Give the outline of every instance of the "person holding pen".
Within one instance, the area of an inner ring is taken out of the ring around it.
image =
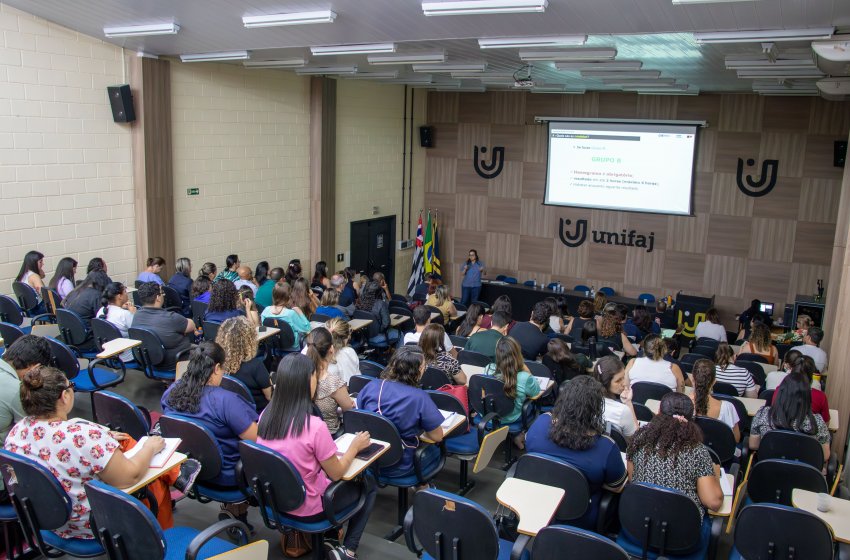
[[[461,303],[466,306],[479,299],[481,288],[481,279],[485,270],[485,264],[479,260],[478,254],[475,249],[470,249],[467,261],[461,266],[463,279],[462,284],[462,294]]]

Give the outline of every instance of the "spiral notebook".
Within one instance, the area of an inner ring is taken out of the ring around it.
[[[150,468],[163,468],[182,442],[182,438],[163,438],[165,443],[165,447],[151,458]],[[134,447],[125,453],[125,457],[129,459],[133,458],[143,447],[149,436],[143,436]]]

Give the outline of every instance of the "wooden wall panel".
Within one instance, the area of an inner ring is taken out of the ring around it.
[[[451,92],[429,92],[427,106],[428,118],[431,123],[458,123],[459,93]]]
[[[425,190],[429,193],[455,193],[456,189],[457,159],[453,158],[430,157],[426,159],[426,173]]]
[[[455,220],[455,227],[459,229],[468,230],[476,230],[487,231],[487,197],[474,195],[457,195],[456,199]]]
[[[796,226],[797,232],[793,258],[794,262],[823,265],[829,265],[832,259],[832,245],[834,240],[835,228],[834,224],[815,223],[798,221]]]
[[[706,250],[709,254],[745,257],[749,256],[752,233],[752,220],[748,217],[744,217],[720,215],[710,215]]]
[[[519,234],[520,230],[520,226],[521,206],[517,204],[514,199],[504,198],[489,197],[487,204],[487,230],[493,232],[498,232],[515,234]]]
[[[743,258],[720,255],[707,255],[706,259],[702,291],[733,297],[743,293],[747,269],[747,260]]]
[[[547,161],[548,151],[548,126],[533,124],[525,126],[525,133],[524,146],[525,162],[544,163]]]
[[[763,130],[795,131],[804,133],[808,132],[811,115],[811,100],[817,98],[801,98],[778,96],[772,96],[764,98],[764,113]]]
[[[525,102],[527,98],[525,96],[518,98],[510,92],[492,92],[492,106],[491,104],[492,115],[491,122],[495,124],[516,125],[521,125],[525,124]]]
[[[754,218],[752,222],[752,235],[749,254],[749,259],[760,260],[766,260],[778,262],[791,262],[793,258],[794,240],[796,236],[796,222],[789,220],[779,220],[763,218]]]
[[[505,160],[521,162],[524,161],[525,137],[525,126],[521,125],[492,125],[490,133],[490,145],[495,146],[501,146],[505,147]]]
[[[540,273],[551,274],[552,270],[554,243],[554,239],[550,237],[536,237],[520,235],[519,252],[519,269]]]
[[[757,132],[761,130],[762,126],[763,103],[764,97],[747,94],[729,94],[721,96],[721,106],[719,124],[719,130],[734,132]]]
[[[777,185],[771,192],[769,196],[760,197],[753,200],[753,208],[752,215],[756,217],[773,218],[789,220],[796,220],[799,212],[800,200],[802,193],[802,178],[779,177],[777,181]]]
[[[807,137],[804,133],[776,132],[762,132],[761,139],[761,147],[759,157],[759,161],[766,159],[775,159],[781,162],[777,172],[778,177],[802,177],[806,141]]]
[[[842,182],[833,180],[805,178],[802,181],[797,219],[803,221],[833,223],[837,221]]]
[[[491,185],[489,191],[489,195],[499,197],[518,199],[522,197],[522,189],[523,163],[518,161],[505,161],[502,173],[491,181]]]
[[[715,173],[711,195],[711,201],[710,210],[712,214],[717,214],[741,216],[752,216],[754,202],[753,198],[745,195],[738,189],[736,181],[736,175],[728,173]]]

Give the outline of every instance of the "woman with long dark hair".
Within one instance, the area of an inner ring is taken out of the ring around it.
[[[319,292],[323,293],[326,289],[330,288],[330,281],[328,277],[328,269],[326,261],[318,261],[315,266],[315,270],[310,283],[310,288]]]
[[[807,378],[812,388],[811,393],[812,404],[811,406],[813,413],[820,414],[824,421],[828,424],[830,420],[830,412],[828,400],[826,395],[821,389],[820,383],[812,381],[814,374],[818,372],[817,366],[811,357],[803,355],[796,351],[791,350],[786,353],[786,358],[794,353],[799,354],[793,361],[793,365],[788,373],[797,372],[804,374]],[[781,383],[779,383],[773,395],[773,401],[777,399],[777,394],[781,389]]]
[[[632,437],[637,430],[639,426],[632,402],[632,391],[625,381],[625,369],[621,360],[615,356],[609,355],[599,359],[593,367],[594,374],[603,386],[605,393],[605,404],[604,411],[606,421],[618,427],[626,438]]]
[[[748,370],[740,366],[735,365],[735,354],[729,343],[720,343],[715,353],[716,375],[717,381],[731,384],[736,388],[738,395],[750,398],[756,398],[759,391],[759,386],[755,384],[751,374]]]
[[[44,255],[37,251],[29,251],[25,256],[22,262],[21,269],[16,277],[15,281],[25,284],[31,288],[34,294],[37,304],[31,309],[25,310],[34,315],[44,313],[46,310],[44,303],[41,298],[41,289],[44,285],[43,279],[45,276],[44,267]]]
[[[259,325],[259,317],[252,300],[241,296],[233,283],[225,279],[221,279],[212,285],[209,305],[203,320],[221,323],[232,317],[241,316],[246,316],[250,322],[255,327]]]
[[[519,343],[510,336],[504,336],[496,343],[496,360],[485,368],[484,373],[492,376],[504,382],[504,394],[509,398],[514,400],[514,410],[500,419],[503,425],[511,424],[519,421],[523,405],[528,398],[537,396],[540,392],[540,387],[537,381],[531,374],[524,361]],[[514,437],[514,444],[520,449],[524,448],[524,434],[520,433]]]
[[[591,494],[590,504],[584,516],[571,522],[577,526],[590,529],[595,527],[603,487],[616,492],[621,491],[626,481],[626,469],[618,448],[614,441],[605,436],[604,391],[600,382],[588,376],[579,376],[563,386],[551,412],[541,415],[529,429],[526,440],[527,452],[544,454],[562,459],[580,470],[588,481]]]
[[[722,506],[723,494],[719,481],[720,467],[713,464],[710,454],[703,444],[703,434],[694,421],[694,406],[690,398],[683,394],[672,392],[662,396],[659,412],[648,424],[636,432],[627,449],[627,465],[631,482],[641,482],[675,489],[685,494],[697,505],[703,524],[701,544],[707,546],[710,533],[710,522],[705,514],[706,509],[717,510]]]
[[[78,263],[76,260],[70,257],[64,257],[58,262],[55,273],[48,285],[49,288],[56,291],[63,300],[75,287],[75,275]]]
[[[582,300],[577,307],[577,317],[571,317],[568,321],[563,331],[577,341],[580,337],[585,323],[590,322],[595,323],[594,317],[595,311],[592,300]]]
[[[695,362],[691,373],[693,382],[694,390],[691,396],[694,403],[696,415],[717,419],[729,426],[733,432],[736,442],[740,442],[741,436],[739,425],[740,418],[735,407],[731,402],[714,398],[712,394],[716,379],[715,364],[709,359],[700,359]]]
[[[159,276],[165,263],[164,259],[160,257],[149,257],[146,262],[146,268],[137,276],[137,282],[143,283],[146,282],[154,282],[159,285],[164,285],[165,283],[160,276]]]
[[[477,303],[472,303],[469,306],[461,324],[457,328],[455,334],[458,336],[469,337],[483,329],[481,325],[484,315],[484,309],[482,305]]]
[[[102,294],[101,303],[102,307],[97,313],[97,318],[104,319],[115,326],[121,333],[121,337],[128,338],[128,330],[132,324],[133,318],[137,308],[129,301],[129,297],[125,286],[119,282],[112,282],[107,285]],[[120,359],[124,362],[129,362],[133,361],[132,351],[128,350],[120,354]]]
[[[293,280],[290,284],[292,288],[291,293],[292,305],[299,308],[305,316],[309,318],[316,310],[319,306],[319,302],[315,293],[310,289],[306,280],[300,277]]]
[[[226,279],[232,282],[238,281],[239,277],[237,271],[241,263],[241,262],[237,254],[231,254],[226,257],[226,263],[224,267],[213,280],[213,284],[223,279]]]
[[[287,322],[291,328],[295,337],[294,344],[289,350],[300,350],[300,342],[310,331],[310,322],[301,309],[293,305],[291,295],[291,287],[288,283],[281,281],[274,286],[272,294],[273,304],[264,308],[261,315],[261,320],[270,319],[278,319]]]
[[[340,427],[340,418],[338,414],[338,409],[344,412],[351,409],[355,406],[353,401],[349,395],[347,385],[339,376],[329,371],[329,366],[335,355],[335,348],[333,344],[333,337],[329,330],[323,327],[318,327],[310,332],[305,341],[305,353],[313,361],[316,374],[317,384],[314,400],[322,415],[323,421],[327,424],[330,431],[335,433]]]
[[[627,336],[633,336],[636,343],[640,343],[644,338],[650,334],[660,334],[660,326],[654,322],[652,317],[645,306],[639,305],[634,308],[632,315],[622,327]]]
[[[69,293],[62,303],[62,307],[73,311],[79,315],[88,330],[91,326],[90,323],[91,319],[95,317],[102,306],[101,300],[104,289],[109,282],[109,278],[104,272],[98,271],[93,271],[86,276],[82,283]],[[89,349],[93,348],[93,342],[80,349]]]
[[[255,268],[254,275],[254,279],[258,288],[271,279],[268,278],[270,267],[268,261],[260,261]]]
[[[748,353],[752,353],[760,356],[766,360],[768,364],[777,364],[779,361],[778,351],[776,346],[772,344],[770,329],[763,322],[754,322],[752,326],[751,333],[748,340],[741,344],[738,354]]]
[[[558,385],[579,375],[586,374],[586,370],[590,365],[590,361],[582,354],[574,355],[564,341],[557,338],[549,339],[547,346],[547,352],[542,358],[542,363],[547,366],[552,373],[555,380]]]
[[[424,356],[426,367],[431,367],[441,370],[446,376],[446,383],[456,385],[465,385],[467,381],[467,376],[462,370],[458,361],[452,357],[444,346],[445,331],[442,325],[432,323],[426,326],[421,335],[418,342]]]
[[[370,445],[370,433],[358,432],[346,452],[338,457],[336,445],[326,424],[313,415],[313,400],[317,390],[318,382],[313,361],[307,357],[297,353],[285,356],[279,364],[276,376],[276,389],[268,406],[260,418],[257,442],[282,454],[296,467],[304,482],[306,497],[302,505],[288,513],[306,523],[326,520],[322,499],[324,493],[332,481],[340,480],[352,463],[358,453]],[[364,506],[350,518],[343,542],[327,555],[334,560],[351,560],[356,558],[356,551],[374,505],[376,490],[373,475],[365,471],[366,493]],[[354,483],[347,483],[336,492],[335,506],[342,510],[359,499],[359,491]]]
[[[490,312],[483,317],[480,325],[482,329],[492,329],[492,317],[495,312],[500,311],[505,312],[510,319],[510,322],[507,329],[507,334],[509,334],[516,322],[513,318],[512,311],[512,303],[508,295],[501,295],[494,301],[490,309]]]
[[[302,267],[300,259],[292,259],[289,263],[285,274],[285,278],[287,283],[292,284],[297,279],[302,278]]]

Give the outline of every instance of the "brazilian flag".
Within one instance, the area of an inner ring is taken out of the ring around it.
[[[433,231],[430,211],[429,210],[427,225],[425,232],[424,243],[424,252],[425,256],[424,263],[424,267],[425,273],[431,273],[433,270],[432,261],[434,254],[434,246]]]

